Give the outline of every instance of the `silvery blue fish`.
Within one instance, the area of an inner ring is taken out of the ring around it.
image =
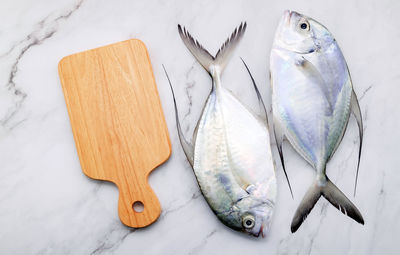
[[[306,193],[295,214],[291,226],[291,231],[295,232],[300,226],[321,196],[325,197],[328,201],[342,212],[363,225],[364,220],[356,206],[330,181],[326,174],[326,165],[339,145],[345,132],[351,111],[356,118],[359,128],[360,142],[356,181],[357,185],[358,168],[360,160],[363,130],[361,113],[345,59],[336,41],[330,32],[322,25],[315,20],[293,11],[286,11],[281,19],[276,32],[270,59],[270,66],[272,93],[273,119],[276,140],[283,167],[282,142],[285,136],[294,148],[316,171],[316,179]]]
[[[265,116],[261,117],[253,113],[247,108],[229,91],[222,86],[221,75],[229,59],[245,31],[246,23],[239,26],[222,46],[215,57],[206,50],[191,36],[187,30],[178,25],[179,33],[184,43],[196,59],[209,73],[212,78],[212,89],[209,95],[200,118],[195,129],[192,142],[188,142],[183,136],[179,120],[174,95],[174,100],[178,134],[183,148],[188,160],[192,166],[202,193],[212,210],[223,223],[232,229],[245,232],[255,236],[264,235],[269,229],[277,192],[275,172],[271,153],[265,106],[264,109]],[[260,103],[264,106],[261,98],[247,65],[243,61],[251,77]]]

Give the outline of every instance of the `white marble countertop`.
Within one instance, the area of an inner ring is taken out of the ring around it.
[[[188,1],[180,0],[170,1],[18,0],[3,0],[0,6],[0,254],[296,254],[398,254],[400,202],[400,159],[397,146],[400,142],[399,128],[400,58],[399,1],[318,1]],[[178,35],[177,24],[181,23],[213,53],[240,22],[246,19],[249,28],[223,76],[223,83],[245,103],[257,110],[255,95],[239,56],[243,57],[251,68],[265,100],[269,103],[270,93],[268,77],[269,55],[273,35],[280,16],[285,9],[293,9],[313,17],[328,27],[339,43],[347,60],[363,113],[365,134],[357,197],[352,196],[358,149],[358,133],[356,121],[351,117],[347,132],[338,150],[328,166],[328,174],[341,190],[351,198],[363,214],[366,224],[362,226],[341,214],[324,199],[320,200],[302,227],[293,235],[290,231],[290,223],[295,210],[313,177],[313,170],[286,143],[284,147],[287,167],[294,191],[295,199],[291,198],[280,164],[277,162],[278,196],[272,228],[267,238],[255,238],[232,231],[217,220],[200,194],[195,177],[186,160],[177,138],[171,93],[161,65],[166,66],[176,91],[180,114],[186,134],[191,134],[210,87],[209,76],[188,52]],[[148,47],[172,142],[173,152],[169,161],[154,171],[148,180],[159,198],[163,209],[161,217],[150,227],[136,230],[125,227],[119,220],[117,213],[118,189],[112,184],[87,178],[81,171],[57,70],[57,63],[63,56],[131,38],[141,39]]]

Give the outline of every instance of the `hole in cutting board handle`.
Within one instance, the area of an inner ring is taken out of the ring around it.
[[[133,203],[132,207],[135,212],[139,213],[143,212],[144,208],[144,204],[140,201],[137,201]]]

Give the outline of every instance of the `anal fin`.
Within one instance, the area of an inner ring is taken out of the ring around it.
[[[288,184],[292,198],[294,198],[294,197],[290,182],[286,171],[285,166],[283,154],[282,146],[284,135],[280,126],[279,122],[274,118],[273,121],[273,127],[275,139],[281,162],[282,167]]]
[[[194,148],[192,144],[193,143],[188,142],[185,138],[182,131],[179,118],[178,113],[175,95],[174,92],[170,79],[164,66],[163,64],[163,68],[169,83],[173,98],[175,114],[176,120],[177,130],[180,142],[187,159],[192,167],[193,169],[194,153]]]
[[[247,65],[243,59],[242,57],[241,59],[252,81],[253,86],[255,90],[258,100],[259,104],[264,112],[265,118],[263,116],[262,119],[265,119],[268,127],[268,116],[266,108],[263,100],[257,86],[255,81]]]
[[[356,119],[358,125],[359,131],[360,142],[359,149],[358,160],[356,176],[355,182],[354,193],[354,197],[356,194],[356,190],[358,179],[359,170],[361,155],[363,139],[363,124],[361,112],[358,100],[356,95],[354,91],[354,89],[352,89],[351,102],[351,110]]]

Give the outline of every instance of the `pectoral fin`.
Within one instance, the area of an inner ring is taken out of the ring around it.
[[[356,189],[357,185],[358,177],[360,162],[362,148],[363,136],[363,124],[361,112],[357,97],[354,91],[355,90],[352,90],[351,101],[351,110],[356,119],[358,125],[359,131],[360,142],[359,149],[358,160],[356,176],[355,182],[354,193],[354,197],[356,194]]]
[[[333,111],[332,101],[331,98],[331,94],[328,87],[325,83],[325,81],[322,76],[321,74],[313,64],[305,58],[301,56],[301,59],[298,59],[295,64],[296,64],[297,68],[307,77],[311,80],[313,84],[317,84],[319,89],[320,89],[325,100],[328,105],[329,109],[329,113],[330,115]]]
[[[174,92],[170,79],[164,66],[165,65],[162,65],[169,83],[173,98],[175,114],[176,120],[177,130],[180,142],[185,154],[187,159],[192,167],[193,169],[194,149],[192,143],[188,142],[185,138],[182,131],[179,118],[178,113],[176,102],[176,98],[175,97]]]
[[[252,184],[249,184],[245,189],[248,194],[252,194],[256,188],[256,186]]]

